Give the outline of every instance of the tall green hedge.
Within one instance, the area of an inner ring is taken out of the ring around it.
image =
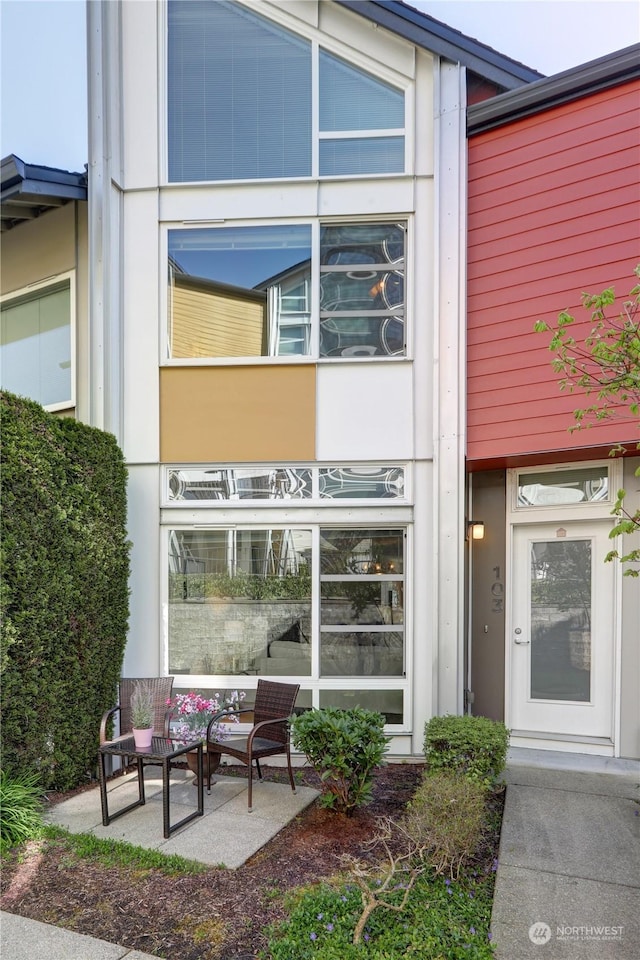
[[[2,745],[2,765],[7,774],[37,772],[44,788],[66,789],[81,783],[96,766],[99,724],[102,712],[113,704],[117,681],[121,671],[128,621],[129,544],[126,538],[126,472],[123,457],[113,436],[70,419],[47,414],[39,405],[5,392],[0,395],[0,503],[1,643],[0,650]]]

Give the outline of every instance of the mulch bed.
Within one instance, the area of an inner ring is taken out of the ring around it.
[[[62,845],[48,844],[41,851],[36,843],[6,858],[0,880],[1,908],[10,912],[63,927],[172,960],[253,960],[266,945],[265,926],[284,917],[283,895],[287,890],[332,876],[340,870],[341,855],[363,856],[363,845],[376,833],[376,817],[398,817],[420,781],[423,769],[421,764],[390,764],[376,770],[372,802],[349,817],[336,815],[312,804],[237,871],[214,867],[193,876],[169,877],[157,871],[136,872],[131,869],[110,867],[69,856]],[[318,788],[319,778],[310,768],[297,773],[305,785]],[[286,771],[275,767],[264,767],[265,778],[286,781]],[[496,854],[497,836],[483,855],[490,858]],[[70,795],[49,795],[52,803]],[[233,771],[244,777],[244,767]]]

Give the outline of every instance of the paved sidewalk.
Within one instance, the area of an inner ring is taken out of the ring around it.
[[[548,752],[512,751],[506,774],[507,789],[492,919],[492,929],[498,960],[640,960],[640,764]],[[539,765],[530,765],[537,757]]]

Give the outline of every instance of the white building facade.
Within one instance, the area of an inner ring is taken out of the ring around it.
[[[464,463],[465,113],[471,81],[502,91],[536,78],[534,73],[407,8],[403,4],[184,0],[145,2],[88,3],[89,58],[90,421],[116,434],[128,461],[132,570],[130,635],[123,669],[126,675],[174,674],[176,689],[254,689],[259,676],[300,682],[298,708],[359,705],[384,712],[395,756],[420,755],[425,721],[435,714],[462,712],[464,680]]]

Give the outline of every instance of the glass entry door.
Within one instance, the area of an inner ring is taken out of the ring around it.
[[[511,691],[511,727],[515,730],[536,733],[604,738],[611,738],[614,665],[614,565],[603,561],[611,546],[609,521],[582,522],[529,525],[515,528],[512,612],[510,623]]]

